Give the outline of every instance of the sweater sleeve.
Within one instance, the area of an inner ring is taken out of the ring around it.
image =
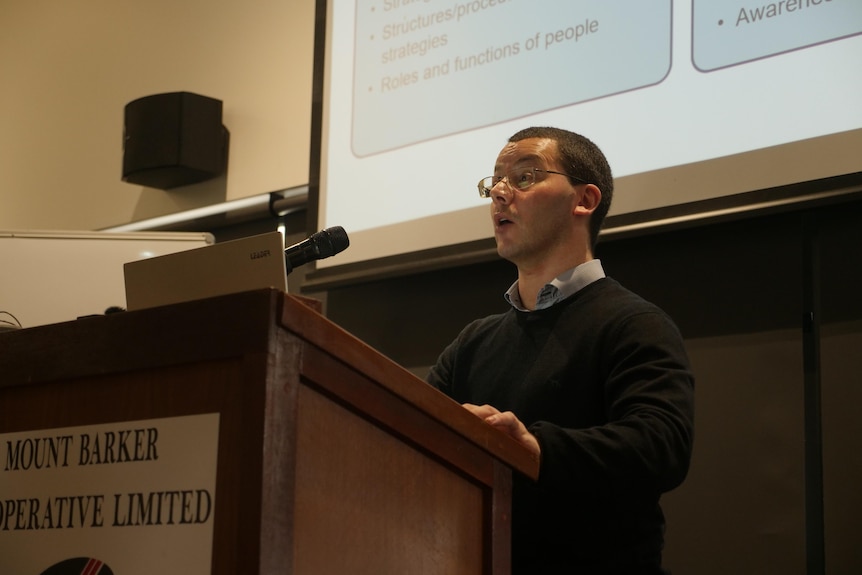
[[[606,423],[583,429],[569,429],[543,421],[533,423],[529,429],[538,439],[542,452],[539,483],[543,490],[564,490],[569,493],[574,486],[599,495],[618,497],[625,493],[649,491],[655,493],[665,492],[679,485],[687,475],[693,442],[693,379],[680,334],[671,320],[659,310],[634,314],[601,335],[601,363]]]

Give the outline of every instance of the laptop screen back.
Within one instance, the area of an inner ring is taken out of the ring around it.
[[[273,287],[287,292],[287,282],[283,235],[277,231],[220,243],[204,247],[166,255],[125,263],[124,271],[127,309],[131,311],[240,292]]]

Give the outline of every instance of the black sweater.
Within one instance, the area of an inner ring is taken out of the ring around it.
[[[429,382],[461,403],[488,404],[502,411],[512,410],[538,439],[542,452],[538,483],[516,475],[513,498],[513,573],[658,573],[665,522],[658,504],[660,494],[679,485],[687,474],[693,439],[693,379],[680,333],[666,314],[608,277],[595,282],[548,309],[531,312],[511,311],[472,322],[443,353],[429,375]]]

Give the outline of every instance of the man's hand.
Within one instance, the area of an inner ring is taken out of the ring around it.
[[[463,407],[478,417],[484,420],[488,424],[505,432],[527,448],[538,460],[541,450],[539,444],[535,436],[530,433],[525,426],[511,411],[501,412],[492,406],[486,404],[481,406],[465,403]]]

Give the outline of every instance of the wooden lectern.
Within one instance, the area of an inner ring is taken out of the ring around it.
[[[212,574],[252,574],[504,574],[509,572],[511,472],[537,477],[538,464],[526,450],[408,372],[334,324],[299,299],[276,290],[262,290],[146,310],[112,314],[0,334],[0,433],[213,413],[218,413],[218,453],[213,525]]]

